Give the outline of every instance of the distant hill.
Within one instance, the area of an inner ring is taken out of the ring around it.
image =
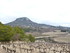
[[[14,26],[27,27],[51,27],[51,25],[39,24],[32,21],[28,18],[26,17],[20,17],[22,18],[18,18],[14,21],[6,24],[9,25]]]
[[[19,17],[21,18],[17,18],[16,20],[6,24],[7,25],[14,26],[12,27],[17,26],[24,28],[30,28],[30,30],[34,31],[45,32],[57,30],[57,29],[62,30],[70,30],[70,28],[66,27],[59,26],[55,26],[43,24],[36,23],[30,20],[29,18],[25,17]]]

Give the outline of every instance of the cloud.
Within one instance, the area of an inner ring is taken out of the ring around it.
[[[13,16],[14,18],[15,16],[15,20],[17,17],[23,17],[21,16],[25,17],[25,16],[30,18],[32,20],[39,23],[46,23],[46,25],[48,21],[51,25],[52,24],[54,23],[56,25],[66,25],[67,27],[67,23],[70,23],[70,6],[69,8],[70,4],[70,0],[0,0],[0,20],[4,22],[4,23],[10,21],[14,20]],[[4,19],[6,18],[4,17],[9,17],[6,22]]]

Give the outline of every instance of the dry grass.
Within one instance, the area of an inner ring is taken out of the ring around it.
[[[64,42],[69,43],[70,41],[70,36],[66,36],[64,37],[60,37],[54,38],[55,41],[60,42]]]
[[[66,35],[68,33],[66,32],[46,32],[48,33],[44,32],[46,33],[42,33],[42,35],[50,37],[61,36],[62,35]]]
[[[67,32],[47,32],[49,33],[45,33],[41,34],[47,37],[55,37],[54,40],[55,41],[60,42],[64,42],[69,43],[70,41],[70,34]]]

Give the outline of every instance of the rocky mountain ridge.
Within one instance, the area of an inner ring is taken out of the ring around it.
[[[42,24],[36,23],[30,20],[29,18],[25,17],[22,17],[18,18],[12,22],[5,24],[7,25],[14,26],[18,26],[24,28],[31,28],[33,30],[45,32],[57,30],[65,30],[69,31],[70,29],[69,27],[56,26],[49,25],[45,24]]]

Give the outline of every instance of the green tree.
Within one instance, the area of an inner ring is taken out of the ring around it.
[[[17,40],[27,41],[34,42],[35,40],[35,39],[31,34],[27,35],[25,34],[23,29],[19,27],[13,27],[6,25],[5,25],[0,22],[0,41],[5,42],[11,41],[12,40],[16,41]]]
[[[35,42],[35,37],[30,34],[28,36],[29,41],[31,42]]]
[[[23,40],[25,36],[24,30],[22,28],[18,27],[14,27],[13,29],[14,33],[13,39],[11,40]]]
[[[0,41],[10,41],[12,36],[13,36],[12,27],[8,26],[7,26],[0,24]]]

